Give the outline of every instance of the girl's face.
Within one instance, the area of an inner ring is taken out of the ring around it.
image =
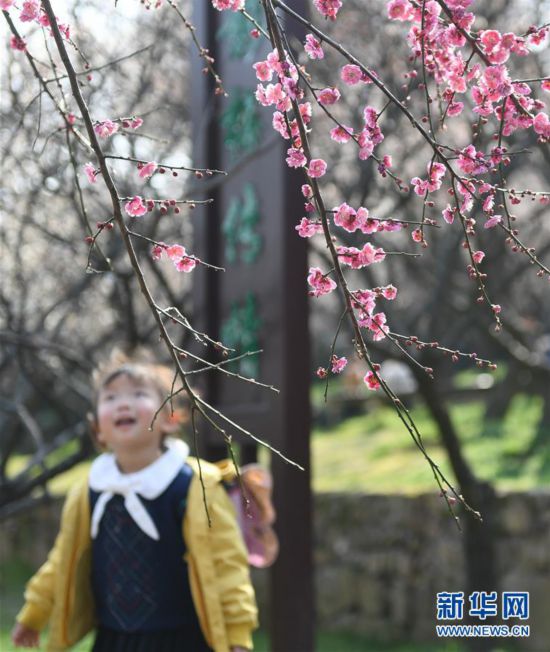
[[[162,402],[159,392],[153,384],[136,380],[125,374],[120,374],[100,390],[97,407],[98,437],[99,443],[114,452],[121,451],[125,452],[133,450],[148,449],[156,447],[160,450],[163,435],[170,430],[168,416],[165,409],[157,415],[151,431],[151,423]]]

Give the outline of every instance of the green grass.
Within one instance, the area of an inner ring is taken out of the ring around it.
[[[381,406],[364,415],[351,418],[334,427],[314,430],[312,450],[313,484],[315,491],[358,491],[414,494],[435,490],[435,483],[427,463],[391,407]],[[519,395],[514,398],[504,423],[483,423],[484,406],[481,401],[452,405],[451,414],[464,447],[464,454],[478,476],[494,482],[497,488],[505,490],[525,490],[550,484],[550,457],[546,446],[533,456],[524,456],[533,438],[542,408],[542,401],[537,397]],[[452,478],[445,450],[440,445],[436,428],[425,408],[421,406],[412,408],[411,413],[422,436],[427,450],[444,472]]]

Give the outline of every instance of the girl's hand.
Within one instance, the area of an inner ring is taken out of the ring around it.
[[[16,647],[35,648],[39,647],[39,632],[20,623],[16,623],[12,631],[11,636],[12,642]]]

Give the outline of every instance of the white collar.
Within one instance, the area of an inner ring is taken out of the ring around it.
[[[99,525],[107,503],[116,493],[125,497],[125,505],[130,515],[139,527],[152,538],[158,540],[159,536],[157,528],[148,513],[139,499],[138,494],[149,500],[155,499],[162,494],[175,478],[189,454],[189,447],[183,441],[170,438],[165,443],[167,450],[156,460],[148,466],[136,472],[126,474],[121,472],[116,463],[115,456],[111,453],[101,454],[92,464],[89,476],[89,485],[91,489],[101,494],[96,503],[92,514],[91,531],[92,538],[96,537],[99,530]]]

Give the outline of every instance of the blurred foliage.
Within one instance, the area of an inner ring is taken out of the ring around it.
[[[387,406],[373,406],[366,414],[350,418],[333,427],[315,429],[313,441],[313,483],[315,491],[363,491],[379,493],[405,493],[412,494],[437,491],[429,467],[406,432],[392,409]],[[497,489],[510,490],[526,490],[550,484],[550,452],[543,447],[531,455],[527,455],[542,409],[542,401],[539,397],[519,394],[513,400],[505,419],[501,422],[488,422],[484,420],[485,404],[480,400],[451,404],[450,411],[464,447],[464,452],[474,471],[480,478],[493,481]],[[438,462],[446,474],[452,475],[445,452],[439,442],[435,426],[424,406],[418,403],[411,410],[430,455]]]

